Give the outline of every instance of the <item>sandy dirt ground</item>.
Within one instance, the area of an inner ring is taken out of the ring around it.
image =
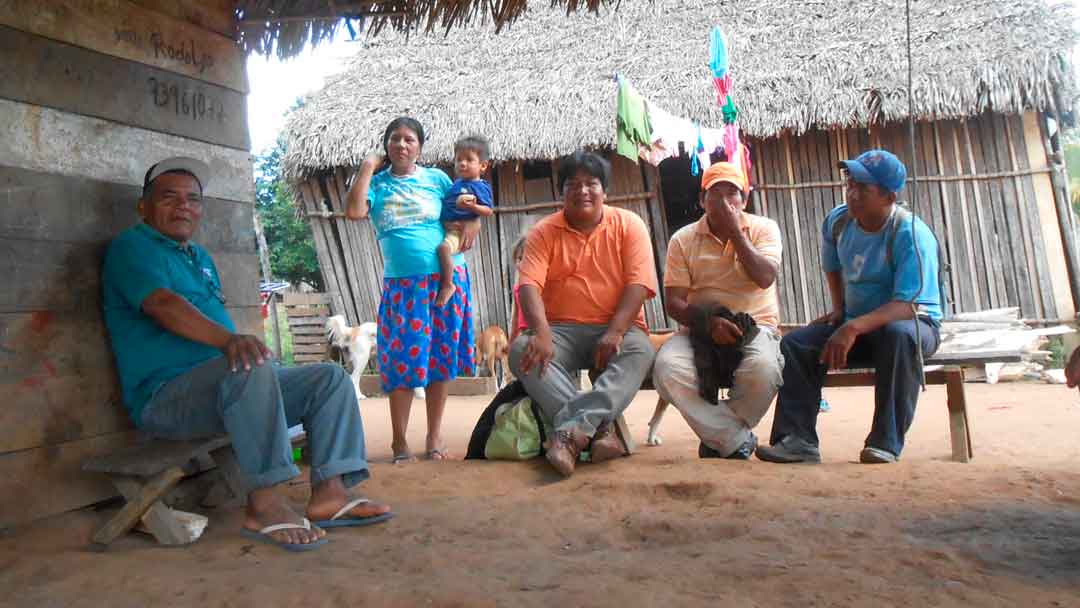
[[[934,386],[924,396],[900,464],[869,466],[855,463],[871,417],[872,389],[834,389],[827,393],[833,410],[819,418],[824,464],[813,466],[696,459],[697,441],[675,409],[670,409],[662,428],[663,446],[642,448],[632,457],[598,465],[581,465],[573,478],[561,481],[541,459],[529,463],[453,461],[390,465],[388,402],[375,398],[362,403],[374,476],[361,491],[395,506],[397,518],[381,526],[331,532],[331,543],[312,553],[292,554],[239,536],[239,508],[212,510],[210,526],[202,540],[186,548],[160,548],[141,534],[128,535],[103,554],[86,551],[87,538],[113,510],[74,512],[3,533],[0,542],[0,604],[15,606],[688,606],[788,607],[827,606],[1080,606],[1080,395],[1063,387],[1017,384],[968,386],[976,458],[969,464],[951,463],[944,390]],[[450,398],[445,435],[454,457],[462,457],[472,425],[488,398]],[[656,395],[643,391],[626,414],[636,436],[643,440]],[[414,447],[423,447],[424,408],[415,407],[410,435]],[[299,505],[306,496],[307,484],[299,479],[287,491]],[[771,417],[757,431],[766,437]]]

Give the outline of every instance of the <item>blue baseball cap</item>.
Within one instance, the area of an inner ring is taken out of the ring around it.
[[[876,184],[890,192],[896,193],[903,189],[907,174],[905,165],[893,154],[884,150],[877,149],[866,151],[853,160],[845,160],[838,163],[839,167],[847,170],[849,175],[855,182],[867,184]]]

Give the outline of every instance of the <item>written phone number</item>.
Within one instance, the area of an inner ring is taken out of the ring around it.
[[[190,117],[194,120],[216,120],[223,123],[225,119],[224,105],[219,100],[208,96],[202,91],[179,87],[176,83],[171,84],[152,77],[148,79],[155,105],[162,108],[171,106],[177,115]]]

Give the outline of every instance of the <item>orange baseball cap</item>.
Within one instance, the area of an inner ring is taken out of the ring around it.
[[[745,181],[739,169],[735,164],[728,162],[719,162],[713,164],[706,169],[703,174],[701,184],[702,191],[706,191],[716,183],[725,182],[731,183],[741,190],[746,191]]]

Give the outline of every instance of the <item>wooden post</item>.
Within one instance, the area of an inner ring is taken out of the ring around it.
[[[1061,162],[1062,156],[1058,147],[1048,135],[1044,118],[1040,123],[1040,127],[1043,131],[1043,141],[1046,157],[1053,169],[1050,175],[1053,188],[1055,206],[1061,237],[1065,250],[1065,258],[1070,290],[1073,299],[1074,309],[1080,310],[1080,263],[1078,263],[1076,239],[1072,227],[1072,214],[1069,197],[1067,181],[1064,176],[1065,167]],[[1060,131],[1062,123],[1060,115],[1055,102],[1055,119]]]
[[[272,278],[270,267],[268,249],[257,208],[253,216],[263,281],[269,283]],[[280,361],[282,354],[282,346],[276,306],[276,297],[275,293],[269,293],[270,318],[272,323],[273,345],[275,357]]]
[[[798,199],[793,189],[790,194],[791,213],[795,240],[795,250],[798,272],[799,270],[798,287],[802,296],[802,319],[806,322],[814,318],[809,308],[807,282],[807,273],[804,258],[801,234],[802,229],[799,216]],[[790,134],[785,132],[782,139],[783,143],[789,184],[796,184],[795,173],[791,153]]]
[[[947,403],[949,418],[952,452],[952,457],[954,461],[966,463],[973,457],[973,450],[968,419],[966,409],[966,402],[963,384],[963,370],[959,367],[949,367],[945,369],[946,381]]]
[[[636,449],[636,442],[635,442],[623,415],[621,414],[615,419],[615,429],[617,434],[624,444],[625,450],[627,456],[632,455]]]

